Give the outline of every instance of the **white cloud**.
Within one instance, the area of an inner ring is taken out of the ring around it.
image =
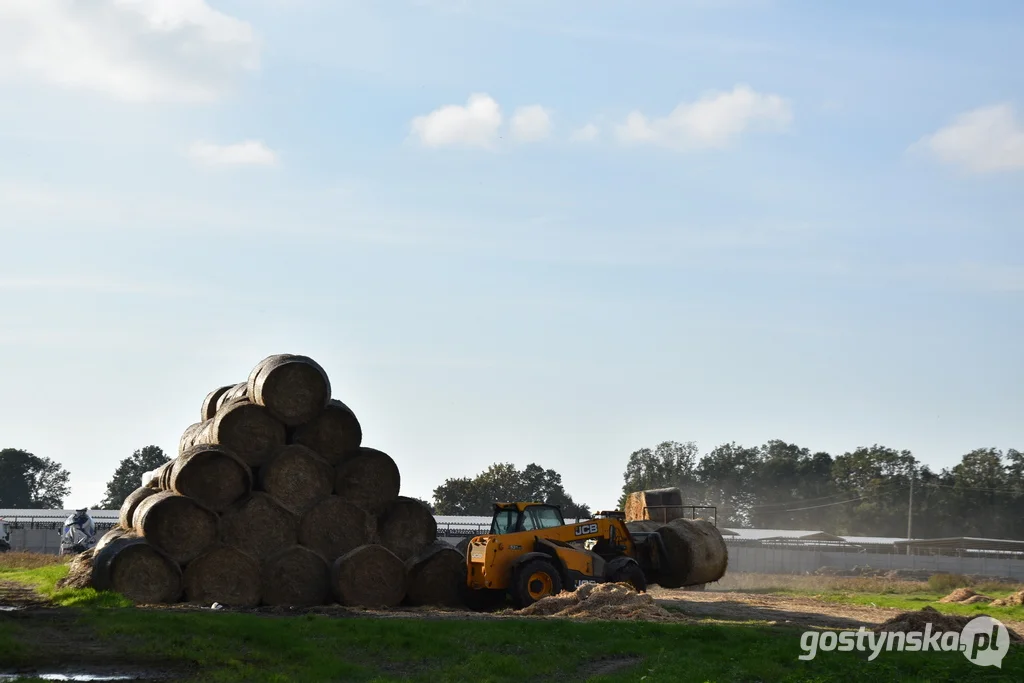
[[[0,0],[0,82],[40,83],[95,92],[130,102],[203,102],[217,99],[241,72],[258,68],[259,47],[251,25],[212,8],[203,0],[92,0],[86,3],[63,0]]]
[[[1024,122],[1017,120],[1013,107],[1007,103],[975,109],[960,115],[950,125],[923,139],[917,144],[925,147],[942,162],[962,166],[972,172],[981,173],[1024,169]]]
[[[540,105],[532,105],[517,108],[511,120],[511,131],[514,138],[523,142],[532,142],[542,140],[550,134],[552,126],[551,116],[547,109]]]
[[[573,131],[570,136],[570,141],[581,142],[587,142],[595,140],[598,136],[600,131],[598,125],[591,123],[589,123]]]
[[[652,144],[679,150],[726,147],[748,130],[755,129],[778,131],[787,128],[793,117],[789,102],[778,95],[758,93],[747,85],[738,85],[730,92],[712,92],[691,103],[681,103],[665,117],[652,119],[638,111],[631,112],[624,122],[616,127],[617,136],[623,143]]]
[[[456,146],[478,147],[489,149],[494,147],[503,120],[500,105],[486,93],[475,93],[469,97],[465,106],[455,105],[445,105],[427,115],[415,117],[411,123],[412,134],[418,137],[422,144],[429,147]]]
[[[261,141],[253,140],[248,140],[236,144],[220,145],[200,141],[192,144],[188,151],[188,156],[199,163],[207,165],[247,165],[268,166],[275,165],[278,156]]]

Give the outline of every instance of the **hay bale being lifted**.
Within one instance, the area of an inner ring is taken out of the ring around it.
[[[360,447],[336,467],[334,492],[346,500],[373,514],[380,514],[399,496],[401,479],[399,469],[394,461],[388,454],[376,449],[365,447]]]
[[[436,540],[437,534],[436,520],[429,507],[420,501],[406,497],[398,497],[377,520],[379,542],[404,561],[414,556]]]
[[[627,497],[625,505],[625,521],[650,520],[666,523],[677,518],[685,517],[685,510],[683,506],[681,489],[675,487],[665,488],[631,492]]]
[[[233,452],[250,467],[261,466],[275,450],[286,443],[286,427],[264,408],[241,399],[225,403],[213,419],[208,429],[208,438],[203,442],[223,446]]]
[[[295,428],[290,441],[308,447],[319,454],[333,466],[338,464],[362,444],[362,431],[361,426],[355,414],[347,405],[337,400],[331,400],[321,413],[308,422]]]
[[[250,495],[224,512],[221,518],[221,539],[224,544],[234,547],[263,561],[284,549],[298,543],[298,517],[275,500],[269,494],[253,491]]]
[[[464,606],[463,596],[467,577],[465,554],[444,541],[435,541],[406,562],[407,584],[406,602],[415,606],[431,605],[455,607]]]
[[[262,603],[268,605],[312,606],[323,604],[329,599],[331,590],[330,567],[324,558],[315,552],[302,546],[296,545],[282,550],[264,563],[261,578]]]
[[[134,516],[134,531],[177,563],[184,564],[198,556],[218,539],[218,518],[215,512],[191,499],[171,491],[162,491],[145,498],[136,508]]]
[[[259,469],[259,488],[274,497],[277,501],[296,514],[301,516],[318,502],[331,494],[333,487],[333,470],[327,461],[311,450],[298,444],[292,444],[279,447],[265,464]]]
[[[174,462],[170,475],[169,488],[180,495],[186,496],[217,512],[221,512],[248,494],[252,488],[252,474],[250,468],[230,450],[222,446],[210,445],[197,445],[182,453]]]
[[[718,581],[725,574],[728,562],[728,551],[721,533],[707,520],[699,520],[676,519],[656,529],[661,536],[672,567],[671,572],[662,571],[659,576],[658,583],[665,588],[675,588]]]
[[[158,492],[152,488],[140,487],[128,495],[125,499],[119,511],[119,526],[124,529],[130,529],[134,527],[134,514],[137,507],[142,500]]]
[[[112,541],[96,552],[93,559],[92,586],[99,591],[107,590],[117,592],[138,604],[170,603],[178,600],[182,590],[181,570],[175,562],[143,538],[126,536]]]
[[[329,379],[323,368],[310,357],[288,354],[282,354],[265,358],[251,373],[247,386],[249,399],[258,405],[266,407],[271,414],[286,425],[295,426],[312,420],[326,407],[331,397],[331,387]]]
[[[260,591],[261,579],[260,566],[257,559],[235,548],[223,545],[218,545],[211,548],[187,564],[183,572],[183,582],[185,601],[207,605],[217,602],[230,607],[254,607],[260,603]]]
[[[396,607],[400,604],[406,592],[406,579],[405,566],[400,558],[383,546],[374,544],[367,544],[354,549],[334,561],[331,573],[331,588],[336,599],[343,605],[376,608]]]
[[[357,547],[372,542],[372,518],[367,512],[335,495],[331,495],[317,502],[301,519],[299,529],[299,543],[317,552],[330,563],[342,555]]]

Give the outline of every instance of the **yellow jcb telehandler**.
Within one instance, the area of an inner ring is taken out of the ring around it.
[[[584,583],[605,582],[622,582],[631,584],[637,591],[645,591],[649,583],[661,583],[664,577],[668,586],[679,586],[690,570],[674,567],[659,531],[630,531],[625,524],[622,511],[598,512],[594,518],[567,526],[559,506],[533,502],[495,503],[490,533],[472,538],[467,546],[466,555],[468,600],[476,607],[485,608],[502,604],[508,595],[517,607],[522,608],[546,596],[558,594],[562,589],[573,590]]]

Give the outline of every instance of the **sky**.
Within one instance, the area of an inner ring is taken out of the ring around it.
[[[888,2],[516,0],[1,0],[0,5],[0,444],[57,460],[72,473],[67,507],[94,505],[120,460],[151,443],[172,454],[210,389],[244,380],[258,360],[278,352],[310,355],[330,373],[334,396],[354,409],[364,429],[364,444],[389,452],[401,468],[403,494],[427,498],[446,478],[473,476],[497,461],[556,469],[573,498],[598,510],[615,506],[629,453],[665,440],[696,441],[704,452],[732,440],[752,447],[774,438],[837,454],[876,443],[908,451],[937,471],[977,447],[1024,448],[1024,70],[1024,5],[1009,0],[974,3]]]

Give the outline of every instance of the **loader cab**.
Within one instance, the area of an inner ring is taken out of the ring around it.
[[[519,502],[515,503],[496,503],[491,523],[490,534],[495,535],[512,533],[563,526],[565,525],[560,506],[531,502]]]

